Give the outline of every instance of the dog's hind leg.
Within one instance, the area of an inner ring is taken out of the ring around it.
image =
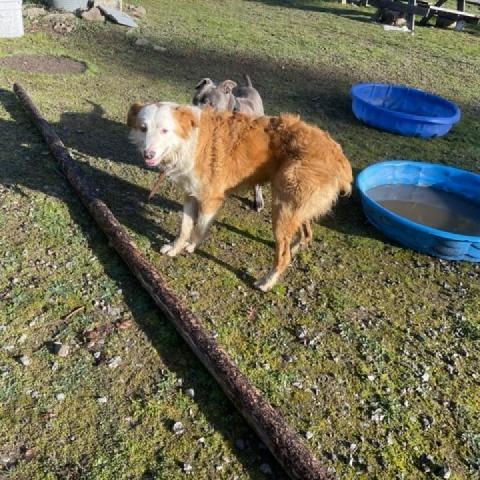
[[[297,233],[297,237],[293,243],[291,247],[291,252],[292,256],[297,252],[299,248],[306,248],[313,239],[313,235],[310,220],[307,220],[301,225]]]
[[[181,227],[179,235],[172,243],[163,245],[160,252],[169,256],[174,257],[184,249],[191,235],[197,215],[197,200],[193,197],[187,197],[184,204]]]
[[[258,212],[259,212],[263,209],[265,205],[262,192],[262,189],[260,185],[255,185],[254,192],[254,209]]]
[[[272,214],[273,226],[275,241],[275,257],[273,266],[270,272],[255,283],[256,287],[263,291],[268,291],[276,284],[279,278],[290,262],[292,253],[291,248],[292,239],[302,225],[299,221],[296,212],[292,212],[289,208],[282,205],[274,205]]]
[[[313,234],[310,220],[306,220],[302,225],[302,229],[303,235],[302,233],[301,245],[306,248],[313,239]]]

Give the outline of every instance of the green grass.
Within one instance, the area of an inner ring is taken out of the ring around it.
[[[283,475],[269,455],[111,249],[59,172],[47,149],[11,92],[12,82],[20,82],[56,129],[102,197],[157,268],[254,383],[300,433],[313,432],[308,444],[319,458],[342,478],[431,478],[418,467],[421,454],[431,455],[437,464],[450,466],[454,480],[475,478],[480,464],[480,268],[474,264],[442,262],[392,244],[365,222],[356,196],[340,202],[333,214],[315,224],[312,249],[297,256],[281,284],[268,294],[257,293],[250,284],[268,268],[273,256],[269,209],[259,215],[246,208],[246,192],[228,200],[206,242],[195,255],[171,259],[160,256],[158,247],[177,232],[181,192],[166,184],[151,205],[144,202],[155,172],[145,170],[128,140],[124,117],[133,100],[164,99],[189,102],[194,84],[202,77],[239,79],[248,72],[264,98],[266,112],[295,111],[328,131],[340,142],[356,170],[385,158],[411,158],[444,163],[480,171],[479,30],[471,27],[463,33],[418,27],[414,36],[388,32],[369,20],[374,10],[324,1],[142,1],[148,13],[137,30],[129,32],[118,26],[78,23],[75,33],[57,37],[48,32],[29,33],[20,39],[0,41],[0,54],[57,53],[87,62],[86,74],[57,76],[0,70],[0,124],[3,148],[0,153],[0,419],[0,477],[7,479],[183,479],[182,461],[193,465],[192,479],[262,479],[260,464],[270,463],[278,479]],[[352,82],[368,80],[400,82],[440,93],[459,103],[464,116],[447,136],[431,140],[405,138],[370,129],[353,119],[348,92]],[[70,355],[62,359],[49,351],[51,340],[70,344]],[[133,45],[140,36],[166,48],[162,53]],[[89,346],[84,333],[95,328],[100,333],[95,345]],[[179,436],[171,432],[174,421],[182,421],[187,431]],[[115,328],[117,319],[134,320],[130,329]],[[121,364],[113,370],[107,362],[120,355]],[[18,363],[21,355],[29,356],[29,366]],[[185,394],[186,387],[195,389],[194,400]],[[245,450],[234,446],[237,439],[245,440]],[[296,338],[303,327],[305,339]],[[64,320],[77,307],[84,308]]]

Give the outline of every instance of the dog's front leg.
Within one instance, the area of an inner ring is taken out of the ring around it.
[[[192,253],[199,244],[203,241],[212,222],[224,198],[220,199],[210,199],[199,204],[197,221],[192,236],[185,249],[188,253]]]
[[[182,251],[191,235],[196,218],[198,209],[197,200],[193,197],[186,197],[183,208],[183,212],[180,232],[179,235],[173,243],[163,245],[160,251],[163,254],[173,257]]]

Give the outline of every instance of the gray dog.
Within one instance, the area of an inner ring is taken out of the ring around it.
[[[204,107],[210,106],[217,111],[231,111],[252,114],[259,117],[264,115],[263,102],[258,92],[253,86],[249,76],[244,74],[247,85],[240,88],[233,80],[226,80],[217,85],[209,78],[203,78],[195,87],[196,92],[193,98],[192,103],[197,106]],[[256,184],[254,194],[254,206],[255,210],[260,211],[264,208],[264,202],[261,187]]]

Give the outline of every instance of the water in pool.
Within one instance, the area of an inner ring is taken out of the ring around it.
[[[479,203],[475,203],[464,197],[430,187],[400,184],[378,186],[368,190],[368,196],[387,209],[411,220],[418,223],[442,230],[465,235],[480,235],[480,191],[479,195]]]

